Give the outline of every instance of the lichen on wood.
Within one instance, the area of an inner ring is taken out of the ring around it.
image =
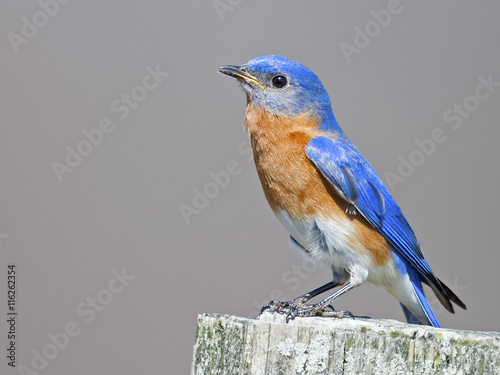
[[[257,320],[217,314],[199,316],[191,375],[217,374],[240,375],[265,375],[376,374],[500,374],[500,333],[442,329],[407,324],[392,320],[381,320],[358,318],[335,319],[322,317],[297,318],[286,324],[284,315],[265,313]]]

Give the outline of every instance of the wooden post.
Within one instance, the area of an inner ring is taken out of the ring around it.
[[[226,374],[230,375],[351,374],[464,374],[500,374],[500,333],[455,330],[405,324],[394,320],[354,319],[348,318],[340,319],[320,317],[308,318],[297,318],[287,324],[283,315],[265,313],[257,320],[217,314],[199,316],[191,373],[193,375],[207,375]]]

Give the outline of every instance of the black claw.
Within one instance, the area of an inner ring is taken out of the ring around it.
[[[325,305],[325,310],[326,308],[330,308],[332,312],[336,311],[334,307],[330,304],[326,306]]]
[[[264,305],[261,309],[260,314],[261,314],[268,309],[270,309],[271,306],[268,304],[266,305]]]
[[[289,312],[287,313],[286,318],[286,323],[287,323],[292,320],[293,320],[298,316],[300,316],[300,310],[296,307],[291,307]]]
[[[356,317],[349,311],[344,311],[344,315],[345,315],[350,318],[354,319]]]
[[[261,315],[264,311],[269,310],[271,312],[275,311],[276,306],[279,304],[280,304],[280,302],[275,300],[271,300],[270,302],[262,307],[260,313]]]

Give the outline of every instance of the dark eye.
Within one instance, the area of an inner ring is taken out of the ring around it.
[[[277,88],[283,88],[287,83],[287,79],[285,76],[281,75],[277,75],[273,77],[272,82],[273,86]]]

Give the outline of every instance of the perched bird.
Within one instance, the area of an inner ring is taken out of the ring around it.
[[[241,66],[227,65],[220,67],[219,71],[238,80],[247,97],[246,115],[244,125],[250,136],[256,168],[267,200],[274,213],[290,234],[290,243],[312,258],[331,267],[333,279],[328,283],[289,302],[272,301],[263,308],[287,314],[287,318],[327,314],[325,310],[339,296],[367,281],[384,288],[399,301],[408,322],[439,327],[439,323],[424,294],[422,282],[429,286],[446,309],[454,313],[451,301],[465,310],[465,304],[435,276],[426,260],[413,231],[397,204],[372,166],[342,131],[333,113],[329,96],[318,77],[305,66],[281,56],[270,55],[256,58]],[[341,287],[323,301],[313,304],[305,304],[308,300],[337,286]]]

